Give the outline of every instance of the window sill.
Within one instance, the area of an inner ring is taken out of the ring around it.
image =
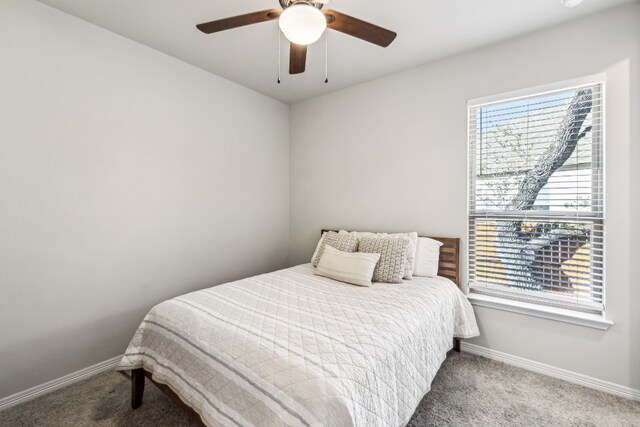
[[[486,307],[516,313],[568,323],[597,329],[602,330],[608,330],[613,322],[605,319],[602,315],[583,313],[561,308],[546,306],[496,297],[475,293],[469,293],[467,296],[468,300],[475,306]]]

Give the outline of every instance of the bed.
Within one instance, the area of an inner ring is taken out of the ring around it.
[[[477,336],[478,330],[471,306],[459,289],[459,239],[434,238],[443,242],[438,277],[408,280],[396,285],[377,283],[366,289],[314,275],[310,263],[213,287],[168,300],[151,309],[136,332],[117,369],[132,371],[132,405],[134,409],[141,405],[146,377],[202,424],[210,426],[403,426],[410,419],[456,339]]]

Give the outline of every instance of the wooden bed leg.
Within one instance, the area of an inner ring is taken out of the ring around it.
[[[141,406],[143,398],[145,383],[145,373],[143,368],[139,368],[131,371],[131,382],[132,388],[131,405],[134,410]]]
[[[454,338],[453,343],[453,350],[457,351],[455,352],[460,352],[461,350],[461,342],[459,338]]]

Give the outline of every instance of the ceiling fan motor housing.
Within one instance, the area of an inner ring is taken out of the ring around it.
[[[279,2],[282,8],[286,9],[291,6],[298,4],[303,4],[310,5],[319,9],[323,9],[321,8],[325,5],[323,4],[329,3],[329,0],[318,1],[306,0],[279,0]]]

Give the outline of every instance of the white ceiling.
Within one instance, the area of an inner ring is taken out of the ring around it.
[[[279,6],[277,0],[37,0],[90,22],[284,102],[291,103],[356,84],[443,57],[570,20],[635,0],[586,0],[578,7],[566,8],[557,0],[408,0],[404,1],[334,0],[328,7],[398,32],[398,36],[391,46],[384,49],[337,32],[329,32],[329,84],[324,84],[324,43],[318,42],[310,47],[306,74],[288,76],[288,50],[283,37],[282,83],[277,85],[277,21],[262,23],[205,36],[195,29],[195,24]]]

